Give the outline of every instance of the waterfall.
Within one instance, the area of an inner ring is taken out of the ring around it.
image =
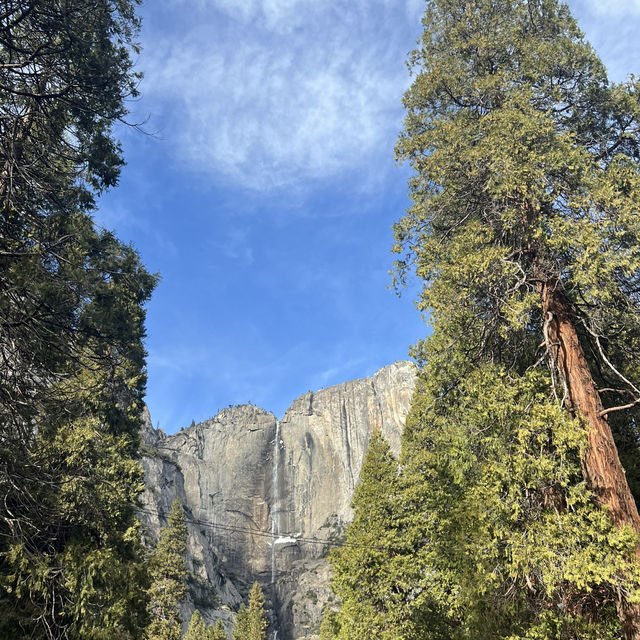
[[[276,420],[276,430],[274,442],[272,477],[272,495],[271,518],[271,531],[272,535],[271,552],[271,584],[275,586],[276,568],[276,542],[279,532],[279,483],[280,445],[280,422]]]

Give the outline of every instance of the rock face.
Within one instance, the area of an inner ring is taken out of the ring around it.
[[[209,624],[220,617],[229,631],[236,611],[256,579],[262,585],[271,615],[270,637],[280,640],[315,639],[323,606],[330,598],[327,554],[332,545],[339,541],[352,515],[350,503],[372,432],[379,427],[396,454],[415,383],[415,365],[402,361],[383,368],[371,378],[360,379],[304,395],[296,399],[279,422],[274,415],[250,404],[223,410],[212,419],[169,436],[153,429],[147,414],[143,431],[146,485],[141,516],[151,536],[156,537],[176,497],[184,504],[189,532],[188,545],[189,593],[183,607],[183,620],[188,621],[194,608],[198,608]]]

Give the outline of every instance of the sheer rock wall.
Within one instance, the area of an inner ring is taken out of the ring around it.
[[[250,404],[225,409],[211,419],[169,436],[153,429],[147,413],[143,434],[146,483],[141,516],[151,538],[156,538],[175,497],[182,501],[188,521],[189,594],[182,610],[186,622],[196,607],[210,624],[220,617],[230,631],[235,612],[255,580],[261,582],[271,615],[270,637],[280,640],[309,640],[315,638],[324,604],[331,599],[327,555],[331,544],[339,540],[352,516],[350,503],[371,434],[379,427],[397,454],[415,382],[415,365],[403,361],[380,369],[373,377],[355,380],[298,397],[279,422],[274,415]]]

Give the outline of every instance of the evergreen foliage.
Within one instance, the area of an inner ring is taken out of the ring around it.
[[[199,611],[196,609],[193,613],[183,640],[206,640],[207,637],[205,624]]]
[[[430,628],[448,629],[448,638],[582,638],[620,638],[620,628],[616,609],[617,591],[622,580],[629,592],[638,594],[640,571],[634,555],[636,536],[629,528],[616,528],[605,510],[596,504],[582,477],[580,455],[587,442],[584,425],[549,399],[550,387],[545,373],[533,370],[522,376],[506,374],[503,368],[487,365],[466,376],[443,400],[421,379],[405,437],[403,481],[406,534],[416,541],[413,551],[404,558],[407,576],[419,565],[422,575],[411,584],[420,594],[407,604],[414,617],[422,618]],[[441,637],[432,632],[427,637]]]
[[[116,184],[123,160],[111,126],[126,115],[124,99],[134,94],[137,81],[130,59],[138,26],[131,0],[31,0],[7,0],[3,4],[0,28],[0,366],[0,524],[0,637],[111,639],[139,637],[145,623],[145,579],[135,511],[135,501],[143,486],[142,471],[136,461],[145,378],[144,363],[144,306],[156,280],[146,272],[134,250],[94,226],[91,216],[96,194]]]
[[[196,609],[192,615],[186,634],[184,636],[183,640],[228,640],[226,633],[224,631],[221,620],[218,620],[215,626],[206,627],[206,626],[199,611]]]
[[[249,613],[247,608],[243,603],[237,611],[235,624],[232,633],[232,640],[246,640],[248,637],[250,627],[249,618]]]
[[[217,620],[215,627],[209,627],[207,630],[207,640],[228,640],[228,636],[224,630],[221,620]]]
[[[149,608],[151,619],[146,635],[149,640],[181,640],[181,622],[179,614],[179,608],[186,591],[185,583],[187,572],[185,559],[187,532],[182,505],[177,498],[172,504],[167,526],[162,528],[157,546],[150,562],[150,574],[152,581],[149,591]],[[195,620],[190,621],[197,627],[201,621],[199,611]]]
[[[398,619],[403,611],[397,598],[390,594],[390,586],[393,582],[393,564],[389,551],[396,546],[398,537],[397,522],[398,465],[380,431],[376,431],[371,438],[352,503],[355,518],[346,531],[346,545],[333,550],[330,556],[333,573],[333,589],[342,601],[342,608],[336,616],[329,610],[325,612],[323,619],[328,637],[332,637],[329,630],[337,631],[336,639],[367,640],[373,635],[380,638],[399,638],[401,625]]]
[[[396,153],[416,170],[410,181],[411,207],[395,228],[400,281],[413,269],[424,282],[419,308],[429,313],[434,333],[413,350],[423,367],[403,440],[401,486],[396,509],[397,542],[390,553],[388,599],[401,598],[407,638],[640,638],[638,544],[638,515],[614,447],[593,446],[614,434],[633,491],[638,488],[638,366],[640,362],[640,217],[639,82],[613,84],[565,6],[555,0],[427,0],[423,38],[409,60],[416,76],[404,99],[408,114]]]
[[[322,619],[318,635],[318,640],[335,640],[339,637],[340,627],[338,613],[332,610],[330,606],[326,605],[323,611]]]
[[[266,632],[268,624],[266,613],[264,609],[264,598],[262,590],[259,584],[255,582],[252,587],[249,594],[249,603],[248,607],[242,605],[237,614],[235,626],[232,633],[232,640],[266,640],[267,636]]]

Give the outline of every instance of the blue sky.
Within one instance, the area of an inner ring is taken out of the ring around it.
[[[143,51],[136,64],[144,74],[140,99],[131,104],[131,120],[143,121],[147,136],[123,127],[120,131],[127,162],[119,187],[103,197],[96,220],[135,246],[150,269],[163,277],[148,307],[148,403],[154,423],[169,432],[209,417],[227,405],[251,402],[281,415],[294,398],[305,392],[371,374],[387,363],[406,358],[409,345],[425,335],[427,328],[414,306],[415,285],[398,298],[390,288],[392,225],[407,207],[407,169],[394,164],[393,147],[404,118],[400,99],[410,80],[404,60],[420,33],[421,0],[149,0],[141,6]],[[569,4],[616,81],[640,70],[640,0],[572,0]]]

